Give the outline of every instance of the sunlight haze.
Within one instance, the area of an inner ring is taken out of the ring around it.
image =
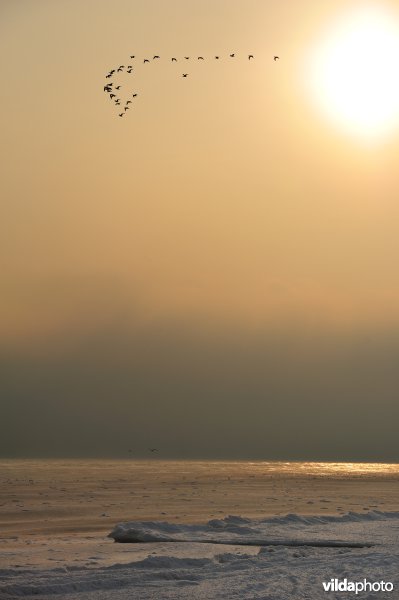
[[[395,2],[377,2],[381,22],[375,37],[391,57],[378,53],[370,71],[376,81],[362,80],[349,100],[344,91],[358,58],[345,62],[353,40],[368,44],[369,28],[352,31],[353,17],[364,3],[355,1],[225,0],[195,2],[127,0],[3,1],[0,7],[0,55],[2,78],[0,348],[3,414],[0,427],[0,451],[4,456],[124,455],[133,431],[138,455],[151,444],[163,446],[164,456],[392,460],[397,459],[397,360],[399,348],[399,182],[397,159],[399,152],[399,90],[392,56],[399,56]],[[103,88],[108,71],[134,62],[134,72],[114,74],[127,98],[138,92],[123,119]],[[363,136],[369,130],[383,130],[383,135]]]

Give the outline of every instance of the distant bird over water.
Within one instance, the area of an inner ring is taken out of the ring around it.
[[[148,449],[151,453],[155,453],[160,451],[156,448],[150,448]]]
[[[279,60],[279,56],[274,56],[273,60],[275,61]]]

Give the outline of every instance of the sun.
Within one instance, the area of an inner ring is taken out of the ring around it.
[[[335,121],[340,123],[353,132],[365,136],[378,136],[392,132],[399,127],[399,20],[381,9],[368,7],[348,14],[332,27],[323,38],[322,42],[312,49],[311,70],[312,92],[318,103]]]

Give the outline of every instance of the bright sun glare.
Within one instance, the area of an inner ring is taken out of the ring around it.
[[[349,14],[331,28],[319,46],[313,49],[312,68],[312,86],[319,103],[333,118],[357,134],[367,137],[389,133],[399,126],[399,22],[390,15],[381,10],[368,8]]]

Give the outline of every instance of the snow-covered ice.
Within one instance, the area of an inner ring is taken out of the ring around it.
[[[55,568],[7,568],[0,572],[0,598],[34,597],[41,599],[54,597],[72,600],[128,600],[182,599],[205,600],[222,599],[261,600],[341,599],[349,595],[342,592],[324,592],[323,583],[335,578],[355,581],[392,582],[395,590],[384,595],[371,592],[359,593],[356,598],[371,600],[378,598],[399,599],[399,512],[371,511],[367,513],[350,513],[340,516],[304,516],[293,514],[282,517],[251,519],[232,516],[202,524],[174,524],[166,522],[130,522],[116,525],[110,534],[115,540],[133,543],[113,545],[119,548],[128,546],[140,550],[136,560],[125,563],[119,562],[106,566],[93,561],[93,565],[65,565]]]
[[[235,461],[38,460],[1,460],[0,464],[0,599],[35,598],[42,600],[207,600],[226,599],[299,600],[342,599],[352,595],[324,591],[323,584],[332,578],[394,582],[395,590],[388,594],[358,594],[357,599],[398,600],[399,526],[398,500],[399,464],[288,463]]]
[[[232,516],[221,519],[214,519],[205,524],[171,524],[167,522],[134,522],[118,524],[109,535],[117,542],[126,543],[166,541],[178,541],[243,545],[287,545],[294,546],[305,545],[328,546],[371,546],[377,543],[375,536],[378,531],[367,537],[370,522],[395,521],[399,520],[399,512],[388,513],[379,511],[372,511],[366,514],[351,512],[343,516],[303,516],[295,514],[258,520]]]

